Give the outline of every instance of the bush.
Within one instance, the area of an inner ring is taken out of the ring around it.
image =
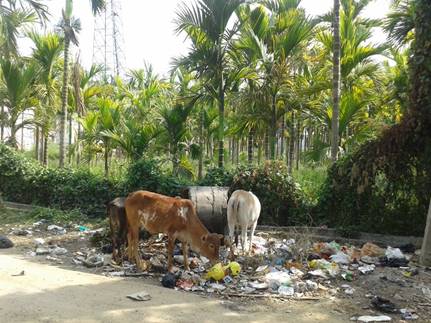
[[[101,216],[105,214],[105,202],[110,200],[118,194],[118,189],[116,184],[101,176],[92,174],[90,171],[82,169],[59,169],[45,168],[36,162],[25,158],[10,148],[0,144],[0,191],[4,199],[16,202],[44,206],[54,207],[66,210],[76,210],[85,214],[91,217]]]
[[[262,207],[261,215],[259,221],[260,224],[273,225],[289,225],[304,224],[306,212],[301,190],[288,173],[286,165],[281,162],[267,162],[261,167],[240,169],[234,177],[229,192],[229,197],[234,190],[240,189],[252,191],[260,200]]]
[[[228,187],[232,184],[233,178],[233,173],[230,171],[223,168],[214,167],[209,169],[208,170],[205,175],[198,183],[198,185],[205,186],[224,186]]]
[[[141,159],[131,164],[127,172],[126,177],[122,185],[123,196],[131,192],[138,190],[146,190],[170,196],[178,195],[180,190],[180,184],[177,179],[171,176],[164,174],[159,167],[157,161]]]
[[[409,149],[416,149],[417,145],[409,145],[395,153],[383,154],[384,148],[389,146],[386,142],[372,141],[362,146],[355,152],[342,158],[329,169],[327,178],[322,188],[317,206],[313,212],[322,224],[340,228],[355,228],[355,230],[388,234],[415,235],[419,236],[423,235],[431,190],[431,142],[429,139],[426,148],[417,153],[409,155],[405,152]]]

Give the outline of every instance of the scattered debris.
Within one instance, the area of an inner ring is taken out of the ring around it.
[[[66,229],[62,227],[55,225],[49,225],[47,228],[48,231],[50,231],[55,234],[60,235],[66,234]]]
[[[358,267],[358,271],[363,274],[365,275],[371,273],[375,270],[375,265],[373,264],[369,265],[366,265]]]
[[[393,303],[389,300],[378,296],[374,296],[371,302],[372,306],[379,310],[386,313],[395,313],[399,312],[399,311],[394,303]]]
[[[24,276],[25,275],[25,271],[23,269],[20,273],[16,274],[12,274],[11,276]]]
[[[152,297],[151,296],[148,292],[144,291],[143,291],[141,292],[140,292],[128,295],[126,297],[136,301],[147,301],[151,300]]]
[[[85,265],[85,266],[89,268],[98,267],[102,266],[104,263],[104,258],[103,256],[99,254],[95,254],[90,256],[86,259],[81,262]]]
[[[46,255],[50,253],[50,250],[48,248],[42,247],[37,247],[35,251],[36,255]]]
[[[351,321],[366,322],[388,322],[392,320],[391,317],[385,315],[375,316],[371,316],[365,315],[367,316],[353,317],[352,316]]]
[[[25,236],[32,235],[32,231],[24,229],[13,229],[11,233],[17,236]]]
[[[176,277],[173,273],[167,273],[167,274],[163,276],[161,282],[163,287],[170,288],[174,288],[176,285],[177,278]]]
[[[404,320],[415,320],[419,319],[419,317],[414,311],[407,309],[400,309],[401,317]]]
[[[34,242],[36,245],[36,246],[40,246],[45,244],[45,240],[42,238],[36,238],[35,237]]]
[[[49,252],[50,254],[55,255],[64,255],[68,253],[68,250],[64,248],[56,246],[55,247],[50,249]]]
[[[8,238],[6,236],[0,235],[0,249],[12,248],[14,245],[12,241]]]

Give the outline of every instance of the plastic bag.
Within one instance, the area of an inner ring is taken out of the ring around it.
[[[351,259],[350,259],[349,255],[346,254],[340,251],[330,257],[331,261],[332,261],[338,264],[342,264],[347,265],[351,263]]]
[[[385,252],[385,256],[389,259],[404,259],[405,257],[404,255],[399,248],[393,248],[389,246],[388,246]]]

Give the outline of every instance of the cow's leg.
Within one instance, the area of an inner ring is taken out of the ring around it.
[[[248,254],[251,254],[252,248],[252,243],[254,235],[255,230],[257,225],[257,220],[252,224],[251,228],[250,237],[250,244],[248,252]]]
[[[247,241],[247,225],[241,225],[241,240],[242,252],[244,255],[246,251]]]
[[[133,259],[137,267],[138,268],[142,270],[146,270],[145,266],[142,262],[140,255],[139,248],[139,226],[131,226],[129,229],[129,243],[128,248],[130,248],[130,253],[131,257],[129,258],[129,262],[132,258]]]
[[[187,242],[182,242],[183,255],[184,259],[184,266],[185,270],[189,271],[190,270],[188,258],[188,246]]]
[[[231,221],[228,221],[229,233],[229,242],[228,242],[230,250],[230,258],[233,259],[234,259],[234,245],[233,240],[234,242],[235,228],[235,222]]]
[[[175,245],[175,238],[172,234],[168,234],[168,242],[167,246],[168,260],[168,271],[171,272],[172,272],[173,262],[173,253]]]
[[[117,263],[118,263],[119,255],[119,251],[117,241],[116,237],[112,236],[112,259]]]
[[[128,261],[132,261],[133,257],[133,245],[131,229],[130,227],[129,230],[127,234],[127,247]]]

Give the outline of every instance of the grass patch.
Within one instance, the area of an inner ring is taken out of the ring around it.
[[[88,217],[76,210],[68,211],[64,211],[56,209],[46,208],[36,208],[31,211],[23,211],[14,209],[10,209],[0,206],[0,225],[5,224],[30,224],[38,221],[42,219],[46,219],[49,223],[64,224],[62,225],[69,224],[96,225],[103,223],[105,219],[89,219]]]
[[[320,190],[327,177],[327,166],[319,166],[315,167],[302,167],[297,170],[293,171],[293,177],[295,182],[299,184],[303,192],[308,203],[315,205],[318,201]]]

